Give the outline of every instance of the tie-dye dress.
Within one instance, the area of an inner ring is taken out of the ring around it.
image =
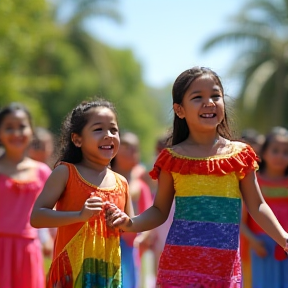
[[[60,227],[58,229],[55,241],[53,260],[49,272],[47,282],[47,288],[61,287],[66,288],[118,288],[122,287],[121,263],[120,242],[120,234],[119,229],[111,229],[106,224],[104,212],[103,210],[100,215],[90,218],[86,223],[77,223]],[[101,197],[103,201],[108,201],[117,205],[123,212],[128,195],[128,185],[126,180],[118,174],[111,171],[115,175],[116,183],[115,187],[109,188],[100,188],[88,182],[81,176],[76,168],[73,164],[63,162],[60,164],[68,166],[69,172],[69,178],[67,182],[65,190],[56,205],[56,210],[63,211],[80,211],[84,203],[90,196],[93,191],[95,196]]]
[[[174,182],[176,207],[174,217],[160,261],[157,279],[157,287],[168,288],[168,287],[235,288],[241,287],[241,262],[239,254],[239,228],[241,216],[241,194],[239,186],[239,182],[249,171],[257,169],[257,157],[252,149],[246,144],[238,142],[230,142],[227,154],[204,158],[193,158],[179,155],[171,148],[164,149],[159,156],[150,175],[153,179],[157,179],[161,170],[171,173]]]

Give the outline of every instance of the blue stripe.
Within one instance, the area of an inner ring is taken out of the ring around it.
[[[174,220],[171,226],[170,231],[168,235],[166,243],[171,245],[188,246],[196,246],[214,248],[230,250],[237,250],[238,246],[239,238],[239,224],[223,223],[199,222],[193,222],[182,220]]]

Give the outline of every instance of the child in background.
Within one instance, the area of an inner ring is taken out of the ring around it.
[[[260,152],[260,156],[261,160],[259,166],[259,170],[257,173],[257,179],[264,197],[284,229],[288,229],[288,139],[288,132],[285,128],[279,127],[275,127],[267,136]],[[250,216],[249,214],[243,215],[242,231],[249,242],[250,248],[252,267],[252,288],[277,288],[288,287],[288,260],[285,254],[279,245],[260,228]]]
[[[243,285],[243,287],[247,288],[251,288],[252,286],[251,262],[249,248],[249,243],[247,238],[241,232],[240,237],[240,252],[242,263]],[[250,145],[258,156],[259,156],[260,151],[263,143],[265,139],[265,136],[261,134],[256,130],[253,128],[247,128],[242,131],[241,136],[241,140]],[[246,218],[248,215],[247,210],[243,204],[242,209],[243,207],[242,218],[242,222],[244,222],[247,220],[243,218]],[[242,229],[242,225],[240,230],[241,231]]]
[[[31,144],[28,151],[28,156],[33,159],[37,161],[45,163],[52,169],[55,163],[54,154],[54,137],[52,133],[47,129],[43,127],[34,127],[34,136]],[[53,253],[54,239],[55,239],[57,228],[42,228],[38,229],[38,233],[40,241],[42,246],[42,250],[44,257],[45,268],[46,272],[50,265]]]
[[[43,259],[41,251],[41,246],[37,234],[37,230],[30,225],[30,216],[34,202],[41,191],[47,178],[50,174],[51,170],[46,164],[32,160],[27,156],[27,152],[32,140],[33,134],[32,121],[30,113],[22,104],[16,103],[11,103],[10,105],[1,109],[0,114],[0,140],[1,144],[4,148],[4,152],[0,158],[0,250],[0,286],[4,288],[38,288],[45,287],[45,279],[43,267]]]
[[[120,239],[120,229],[112,229],[106,226],[104,212],[105,206],[113,204],[129,215],[134,215],[128,189],[128,184],[125,178],[109,169],[110,160],[115,157],[119,147],[119,138],[118,125],[115,108],[110,102],[100,99],[92,102],[84,102],[77,106],[66,118],[62,126],[60,156],[57,164],[35,204],[31,216],[31,222],[34,227],[58,227],[55,243],[53,259],[48,276],[47,288],[58,287],[122,287],[121,270]],[[56,210],[53,209],[56,204]]]
[[[138,173],[134,170],[140,169],[140,145],[138,136],[131,132],[126,131],[120,134],[120,145],[118,153],[111,162],[111,166],[112,170],[124,176],[127,180],[129,184],[129,189],[135,214],[140,214],[152,205],[152,195],[149,186],[140,178]],[[123,277],[123,288],[135,288],[140,286],[145,280],[145,275],[141,274],[142,270],[141,263],[141,257],[143,253],[139,254],[140,251],[134,247],[133,243],[137,233],[123,233],[121,236],[121,245]]]
[[[262,145],[265,139],[265,136],[261,134],[256,130],[252,128],[248,128],[248,129],[243,130],[241,134],[241,138],[243,141],[251,146],[257,155],[259,155]]]
[[[288,250],[287,242],[288,234],[281,226],[273,213],[263,198],[256,180],[255,170],[258,166],[256,154],[248,144],[232,140],[225,107],[223,86],[217,74],[208,68],[200,67],[195,67],[185,71],[179,75],[174,84],[172,89],[174,116],[173,131],[170,139],[172,146],[162,150],[150,174],[154,179],[158,179],[158,188],[153,206],[138,216],[131,218],[121,211],[113,204],[106,210],[106,220],[108,225],[132,232],[138,232],[152,229],[164,223],[168,216],[175,196],[175,212],[174,217],[159,264],[157,283],[158,287],[211,287],[238,288],[242,286],[241,267],[239,248],[239,237],[242,197],[251,215],[268,234],[284,249]]]
[[[55,145],[54,140],[54,135],[47,129],[43,127],[35,127],[34,132],[34,138],[31,145],[29,149],[29,155],[32,159],[45,163],[51,167],[52,168],[53,168],[55,163],[54,154],[55,147],[53,146]]]

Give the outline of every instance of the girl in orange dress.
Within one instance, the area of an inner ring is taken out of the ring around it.
[[[37,230],[30,225],[30,216],[34,202],[44,186],[46,180],[52,171],[46,164],[33,160],[27,156],[27,151],[30,145],[33,135],[32,122],[30,112],[21,104],[15,102],[0,110],[0,140],[1,144],[4,148],[4,153],[0,158],[0,263],[0,287],[7,288],[45,288],[45,283],[44,266],[41,249],[41,245],[39,240]]]
[[[120,229],[107,227],[104,215],[104,208],[112,204],[129,215],[133,215],[133,210],[128,190],[128,184],[125,178],[109,169],[110,160],[117,154],[119,146],[119,139],[118,126],[115,109],[111,103],[101,99],[93,102],[85,102],[76,107],[67,117],[62,128],[61,154],[58,163],[46,183],[45,187],[35,203],[31,218],[32,225],[36,227],[58,227],[55,243],[53,259],[48,277],[47,288],[61,287],[70,288],[79,287],[118,288],[122,287],[120,239]],[[56,210],[52,209],[56,203]]]

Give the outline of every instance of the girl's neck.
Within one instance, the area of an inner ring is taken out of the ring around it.
[[[14,153],[10,153],[6,151],[1,157],[3,162],[12,164],[16,165],[24,161],[27,157],[26,153],[18,153],[20,154]]]
[[[203,134],[205,135],[200,134],[194,135],[189,135],[187,139],[186,138],[186,143],[191,145],[207,147],[212,147],[219,142],[220,138],[221,138],[218,134],[218,133],[213,134],[215,135],[209,135]]]
[[[97,171],[99,174],[104,172],[105,174],[107,170],[107,169],[109,165],[109,164],[106,165],[94,162],[95,161],[90,161],[86,159],[82,158],[84,159],[79,163],[80,165],[92,170]]]

